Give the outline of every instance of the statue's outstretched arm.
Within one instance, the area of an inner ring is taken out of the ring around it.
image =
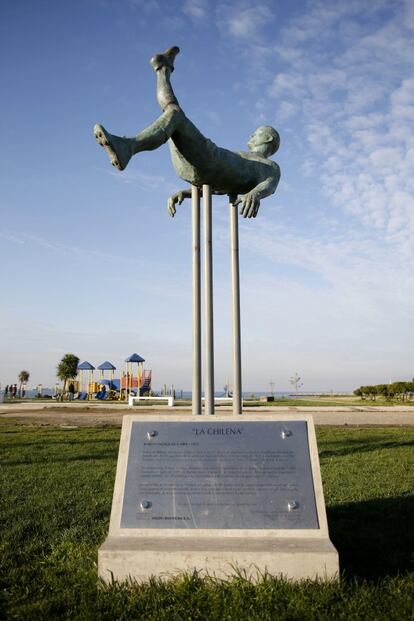
[[[181,205],[185,198],[191,198],[192,194],[191,188],[179,191],[170,196],[168,200],[167,207],[168,212],[171,217],[174,217],[176,213],[176,204]],[[226,192],[213,191],[212,193],[215,195],[222,195]],[[202,197],[203,193],[200,187],[199,192],[200,197]]]
[[[177,192],[170,196],[168,200],[167,207],[168,212],[171,217],[174,217],[176,212],[176,204],[181,205],[185,198],[191,198],[191,193],[192,195],[191,189],[186,189]]]
[[[275,175],[268,178],[254,187],[251,191],[237,199],[233,204],[237,205],[241,204],[240,214],[244,217],[256,217],[260,206],[260,200],[274,193],[277,187],[280,177],[280,172],[275,170]],[[174,217],[176,213],[176,204],[181,205],[185,198],[191,198],[192,193],[191,188],[180,190],[168,198],[167,209],[170,216]],[[221,195],[225,193],[213,191],[213,194]],[[200,188],[200,196],[202,196],[202,191]]]
[[[256,186],[249,192],[238,199],[234,204],[235,205],[241,204],[240,215],[246,218],[256,217],[260,206],[260,200],[274,193],[277,187],[280,177],[280,172],[275,170],[275,175],[268,178]]]

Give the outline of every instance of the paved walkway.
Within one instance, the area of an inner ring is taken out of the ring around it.
[[[0,404],[0,421],[6,422],[9,418],[21,424],[48,425],[69,425],[84,426],[121,425],[123,416],[131,413],[144,415],[170,412],[191,416],[191,407],[179,407],[169,408],[168,406],[132,407],[90,402],[81,404],[54,403],[50,404],[39,403],[21,404]],[[245,408],[246,413],[290,413],[299,412],[312,414],[316,425],[349,426],[414,426],[414,406],[375,407],[371,406],[311,407],[302,407],[298,406],[286,407],[274,407]],[[229,407],[222,406],[216,408],[217,413],[232,412]]]

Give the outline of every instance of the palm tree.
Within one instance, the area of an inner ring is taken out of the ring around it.
[[[68,380],[76,378],[79,359],[76,355],[68,353],[69,354],[65,354],[57,366],[57,377],[63,382],[62,393],[62,399],[64,393],[66,389],[66,384]]]
[[[26,370],[21,370],[18,376],[19,384],[19,396],[21,399],[22,395],[22,386],[27,383],[30,377],[30,373]]]

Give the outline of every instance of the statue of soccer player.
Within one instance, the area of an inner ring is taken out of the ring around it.
[[[276,152],[279,147],[280,140],[278,132],[270,126],[261,126],[253,133],[248,142],[249,152],[235,152],[219,147],[204,136],[186,116],[180,106],[170,83],[170,76],[174,69],[174,60],[179,51],[179,47],[171,47],[162,54],[155,55],[150,61],[157,78],[157,100],[163,112],[159,118],[135,137],[129,138],[112,135],[101,125],[97,124],[94,128],[95,137],[107,152],[113,165],[121,171],[125,169],[131,157],[140,152],[153,150],[168,142],[174,168],[181,178],[191,184],[200,188],[204,184],[210,185],[213,194],[229,194],[234,204],[241,204],[240,214],[246,217],[256,217],[260,204],[260,200],[274,193],[280,178],[280,167],[268,157]],[[176,203],[181,204],[185,198],[191,196],[191,188],[177,192],[168,199],[168,212],[173,218],[176,212]],[[238,195],[242,195],[236,202],[235,198]]]

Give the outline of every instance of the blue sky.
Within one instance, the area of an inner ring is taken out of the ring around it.
[[[113,132],[131,136],[158,117],[154,74],[147,61],[154,53],[174,44],[181,47],[172,81],[183,109],[207,137],[228,148],[243,151],[253,129],[261,124],[273,124],[281,134],[281,148],[274,158],[283,170],[277,194],[263,201],[257,219],[240,222],[244,391],[267,390],[272,380],[276,390],[290,389],[289,379],[297,370],[307,390],[351,390],[358,385],[413,378],[414,182],[414,4],[409,0],[279,2],[122,0],[2,1],[0,10],[1,94],[0,274],[2,283],[0,381],[9,384],[23,367],[31,371],[31,383],[54,384],[56,363],[68,351],[97,365],[108,358],[119,368],[127,355],[137,351],[152,369],[155,389],[166,383],[184,389],[191,388],[191,249],[189,204],[182,204],[174,221],[166,213],[166,198],[184,185],[171,168],[168,147],[136,156],[122,174],[113,169],[91,133],[97,121]],[[216,386],[220,389],[231,375],[228,216],[225,198],[214,202],[214,237]]]

